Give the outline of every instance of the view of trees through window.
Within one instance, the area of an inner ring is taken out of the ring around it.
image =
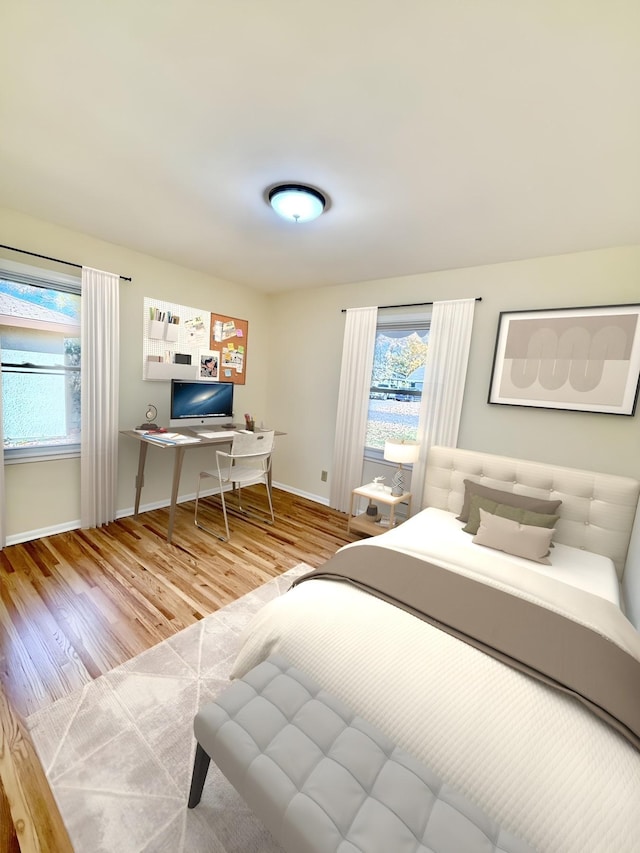
[[[382,450],[386,439],[390,438],[416,440],[424,377],[424,368],[428,346],[429,330],[427,322],[419,326],[405,327],[381,326],[377,329],[370,393],[366,442],[366,447]]]
[[[55,289],[0,279],[0,311],[5,317],[5,324],[0,327],[0,352],[2,360],[2,396],[4,447],[8,450],[48,447],[63,447],[80,442],[80,337],[79,333],[80,295]],[[6,324],[10,316],[12,325]]]

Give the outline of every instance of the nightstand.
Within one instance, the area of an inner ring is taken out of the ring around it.
[[[407,504],[407,516],[410,515],[412,496],[411,492],[406,492],[399,496],[391,496],[391,487],[381,487],[373,482],[356,488],[352,491],[348,525],[348,531],[372,535],[378,535],[395,526],[399,523],[395,517],[395,510],[398,504]],[[374,503],[390,506],[388,524],[383,525],[367,517],[366,512],[357,512],[358,500],[361,496]]]

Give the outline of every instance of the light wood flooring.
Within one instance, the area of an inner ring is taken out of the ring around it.
[[[41,851],[64,853],[73,850],[21,719],[76,689],[302,561],[318,567],[342,545],[357,538],[346,532],[346,515],[279,490],[274,490],[275,526],[270,526],[255,518],[231,518],[231,540],[226,544],[193,525],[193,501],[178,505],[172,545],[166,543],[167,508],[120,520],[99,529],[79,530],[4,548],[0,556],[0,853]],[[219,528],[220,510],[206,502],[203,521]],[[264,490],[246,490],[250,502],[262,507]]]

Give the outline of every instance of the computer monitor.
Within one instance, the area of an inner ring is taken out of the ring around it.
[[[233,422],[233,406],[234,384],[230,382],[185,380],[171,379],[170,423],[172,427],[219,425]]]

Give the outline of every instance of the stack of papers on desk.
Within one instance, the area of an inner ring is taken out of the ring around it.
[[[182,434],[166,432],[166,433],[146,433],[144,438],[161,443],[168,444],[182,444],[195,443],[200,441],[200,438],[191,436],[187,436]]]

